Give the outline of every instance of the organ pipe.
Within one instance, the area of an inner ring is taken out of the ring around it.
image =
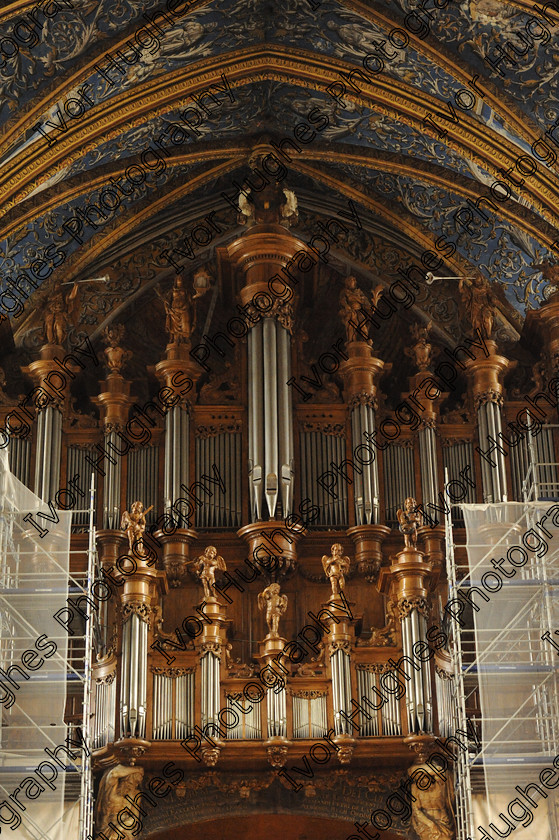
[[[432,425],[424,424],[418,433],[421,474],[422,498],[424,507],[430,503],[437,504],[438,488],[438,475],[437,460],[436,439],[435,430]]]
[[[136,613],[132,613],[123,623],[121,666],[121,737],[145,737],[145,725],[147,694],[147,647],[148,625]]]
[[[367,442],[375,431],[375,415],[373,399],[362,399],[353,406],[351,414],[353,448],[363,446],[362,453],[359,463],[362,473],[355,470],[354,478],[355,484],[354,500],[356,524],[379,524],[379,482],[377,457],[370,463],[364,463],[369,460],[367,448]]]
[[[34,493],[45,501],[52,500],[59,488],[60,482],[60,466],[62,427],[62,416],[58,408],[50,405],[38,411],[37,422],[35,480]]]
[[[251,328],[248,339],[249,375],[249,486],[252,522],[265,517],[266,512],[270,518],[276,517],[277,503],[281,502],[282,515],[286,516],[292,511],[293,489],[293,437],[291,395],[287,382],[290,377],[290,336],[287,330],[273,318],[266,318]]]
[[[181,484],[189,485],[189,458],[190,420],[188,408],[180,405],[175,405],[169,409],[166,415],[165,453],[164,476],[164,504],[166,509],[172,507],[175,501],[182,496],[180,489]]]

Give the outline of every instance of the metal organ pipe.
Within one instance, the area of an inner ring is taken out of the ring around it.
[[[278,376],[277,363],[276,322],[271,318],[265,318],[263,324],[264,395],[265,462],[264,461],[265,491],[270,517],[274,517],[278,498],[278,433],[277,376]]]
[[[266,516],[266,509],[270,518],[274,517],[280,500],[283,517],[291,513],[293,504],[293,435],[291,393],[287,383],[291,376],[291,353],[289,333],[273,318],[269,317],[253,326],[248,335],[249,379],[249,485],[252,522]]]
[[[428,503],[437,503],[438,485],[438,476],[436,451],[435,430],[429,426],[425,426],[419,430],[419,449],[421,468],[421,478],[423,502],[425,507]]]
[[[287,383],[291,377],[291,359],[289,333],[277,322],[276,325],[278,356],[277,362],[278,372],[279,450],[280,474],[283,514],[285,518],[292,511],[293,489],[293,436],[291,390]]]

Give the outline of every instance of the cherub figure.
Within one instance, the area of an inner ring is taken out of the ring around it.
[[[275,638],[279,638],[279,619],[286,612],[288,601],[287,595],[280,595],[280,585],[277,583],[272,583],[264,589],[264,591],[258,594],[258,606],[261,611],[266,613],[266,620],[269,630],[269,635]]]
[[[484,338],[491,339],[494,325],[495,308],[492,297],[485,280],[477,274],[472,280],[468,281],[462,277],[459,282],[459,292],[461,293],[462,299],[468,311],[471,323],[474,330],[478,329]]]
[[[324,555],[322,558],[322,563],[325,574],[329,579],[332,587],[332,596],[338,596],[345,586],[345,575],[350,571],[350,558],[347,556],[343,556],[343,545],[335,543],[331,547],[331,556]]]
[[[78,293],[78,284],[76,282],[66,297],[61,290],[57,290],[48,298],[44,320],[44,333],[46,338],[47,344],[61,346],[64,342],[67,336],[69,326],[75,323],[76,316],[79,308]]]
[[[404,509],[397,510],[397,516],[399,524],[399,529],[404,536],[405,543],[405,547],[411,547],[415,548],[417,544],[417,530],[421,523],[421,516],[417,510],[417,505],[416,500],[412,497],[407,497],[404,503]]]
[[[202,583],[204,590],[205,599],[216,599],[215,576],[216,570],[222,571],[226,571],[226,565],[224,559],[217,553],[217,549],[213,546],[208,546],[204,551],[203,555],[201,555],[195,560],[197,573]]]
[[[97,797],[95,822],[96,828],[96,836],[112,837],[112,829],[109,824],[116,825],[118,816],[128,807],[127,796],[134,799],[139,793],[145,769],[141,767],[131,767],[118,765],[105,772],[101,780]]]
[[[189,294],[185,291],[181,277],[177,277],[170,295],[164,297],[158,293],[164,305],[166,314],[166,322],[165,327],[171,344],[188,344],[192,333],[196,325],[196,311]]]
[[[362,308],[369,308],[369,302],[364,292],[357,287],[357,282],[355,276],[347,276],[344,282],[344,287],[340,294],[340,316],[345,326],[347,338],[347,342],[353,342],[359,340],[357,328],[358,328],[362,319],[358,317],[361,312]]]
[[[121,521],[121,529],[126,531],[128,537],[130,553],[134,552],[136,555],[142,555],[147,553],[143,543],[143,537],[146,526],[146,515],[153,507],[153,505],[144,512],[142,501],[134,501],[131,506],[130,512],[124,511]]]

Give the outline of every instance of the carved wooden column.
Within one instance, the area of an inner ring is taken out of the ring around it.
[[[497,355],[497,343],[487,338],[485,342],[490,356],[486,356],[478,349],[476,359],[465,359],[466,372],[470,380],[470,386],[477,415],[479,443],[477,450],[481,457],[483,500],[490,503],[507,501],[507,485],[505,463],[507,450],[503,444],[501,407],[503,403],[503,394],[502,377],[511,364],[504,356]]]
[[[382,562],[381,543],[390,532],[390,528],[380,524],[380,491],[378,465],[378,449],[375,443],[375,412],[378,406],[376,381],[386,367],[384,362],[373,355],[371,340],[357,340],[356,324],[351,321],[345,324],[349,339],[346,344],[347,359],[340,364],[340,373],[344,381],[344,399],[350,412],[352,429],[352,459],[355,466],[353,471],[355,520],[357,524],[346,531],[355,543],[355,554],[359,569],[371,579],[375,577]],[[356,290],[354,278],[346,278],[346,288],[342,295],[354,296],[360,304],[362,292]]]
[[[37,423],[35,443],[35,468],[34,493],[46,502],[52,501],[59,488],[60,482],[63,407],[69,396],[70,380],[63,375],[54,359],[66,352],[61,345],[47,344],[42,347],[40,352],[41,358],[33,362],[27,367],[21,370],[33,380],[38,392],[34,401],[37,408]]]
[[[189,392],[190,400],[186,396],[168,409],[165,418],[164,506],[165,510],[179,526],[172,534],[158,532],[157,537],[163,544],[163,562],[171,587],[178,587],[183,582],[189,557],[189,547],[196,538],[196,532],[192,527],[195,507],[189,497],[189,488],[191,481],[190,449],[191,427],[191,400],[195,399],[196,391],[194,386],[201,373],[201,369],[189,356],[189,343],[171,343],[167,345],[166,358],[155,366],[156,375],[164,386],[169,388],[169,395],[176,394],[177,382],[184,381],[185,376],[194,383]]]
[[[380,569],[379,588],[396,602],[401,625],[403,655],[408,658],[406,666],[406,702],[408,731],[410,735],[433,733],[432,682],[429,655],[425,659],[427,625],[430,609],[430,595],[437,582],[439,568],[416,546],[416,533],[419,515],[413,512],[416,500],[411,500],[409,510],[405,511],[408,517],[407,523],[404,527],[406,546],[392,560],[391,567]]]
[[[279,273],[304,245],[278,224],[257,224],[246,234],[228,246],[227,252],[232,262],[244,278],[244,285],[240,293],[242,308],[249,322],[248,341],[249,433],[249,489],[251,522],[276,518],[279,502],[283,518],[292,512],[294,475],[293,428],[291,393],[288,383],[291,377],[291,342],[293,311],[292,303],[293,291]]]

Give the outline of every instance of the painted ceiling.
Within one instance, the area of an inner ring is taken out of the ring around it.
[[[395,268],[385,256],[393,251],[416,263],[427,248],[446,257],[442,275],[463,276],[478,270],[493,284],[503,335],[519,334],[526,310],[540,305],[547,285],[536,267],[544,258],[559,258],[559,126],[557,37],[559,13],[551,8],[538,12],[531,0],[367,0],[284,0],[279,5],[266,0],[51,0],[16,0],[0,9],[0,284],[3,291],[17,274],[44,260],[23,313],[11,318],[16,344],[36,346],[38,311],[55,286],[83,280],[80,330],[97,331],[170,270],[164,251],[178,246],[212,210],[222,226],[209,248],[198,247],[184,268],[191,269],[211,258],[214,247],[240,234],[235,213],[222,196],[251,174],[250,156],[256,144],[293,140],[296,124],[313,121],[316,137],[291,154],[285,184],[297,194],[300,214],[293,233],[308,241],[313,224],[347,208],[348,196],[358,209],[364,228],[334,249],[333,268],[359,270],[364,283],[391,278]],[[448,308],[456,297],[456,281],[434,284],[422,307],[424,311]],[[144,180],[125,191],[114,190],[116,209],[96,214],[102,192],[141,170]],[[471,211],[467,227],[458,221],[477,201],[483,212]]]

